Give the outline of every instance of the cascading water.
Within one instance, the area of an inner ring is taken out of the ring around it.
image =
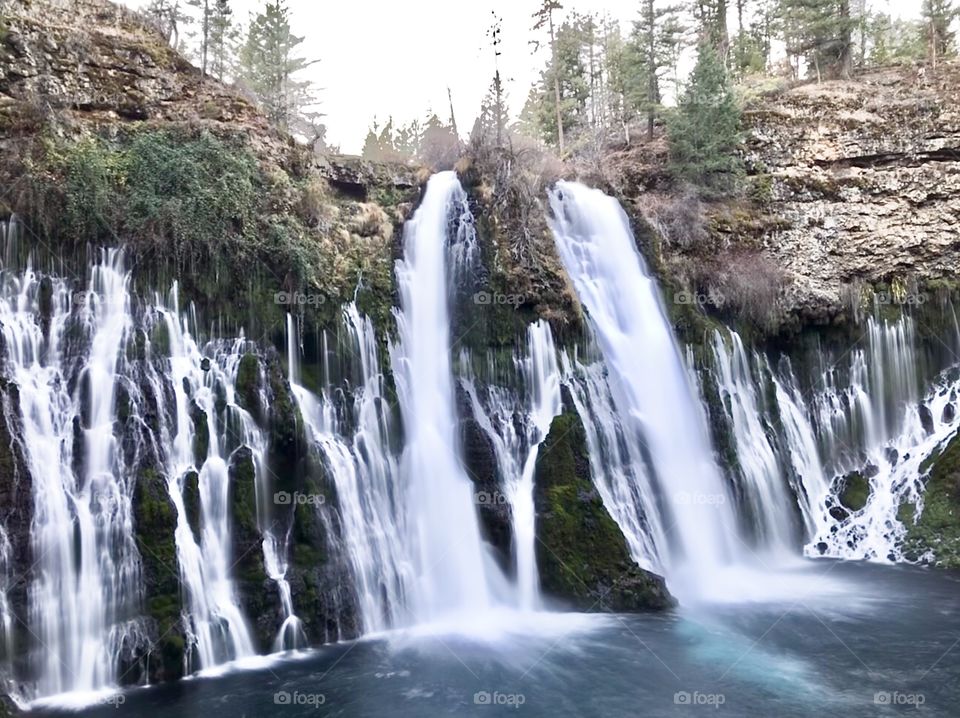
[[[783,359],[775,370],[761,354],[748,356],[737,333],[731,333],[729,344],[717,333],[714,340],[715,382],[727,400],[722,403],[732,431],[740,467],[771,483],[786,475],[805,524],[805,554],[848,559],[900,560],[905,529],[901,507],[906,504],[922,511],[922,461],[956,432],[956,415],[946,407],[955,403],[960,384],[944,375],[937,378],[927,395],[918,403],[917,351],[912,318],[903,315],[896,323],[867,318],[867,346],[852,350],[845,372],[828,362],[819,366],[813,387],[805,396],[789,362]],[[841,495],[848,472],[859,472],[869,483],[870,491],[865,505],[851,510],[843,505]],[[761,516],[777,515],[784,505],[759,492],[753,493]],[[772,398],[773,407],[756,398],[761,396]],[[930,416],[924,427],[921,410]]]
[[[612,392],[628,441],[638,442],[647,461],[650,483],[631,492],[656,496],[642,502],[657,509],[643,518],[652,528],[653,539],[667,537],[663,545],[657,545],[657,554],[674,592],[696,591],[715,580],[710,571],[736,559],[738,542],[731,499],[713,459],[707,435],[677,346],[661,306],[657,288],[635,246],[627,218],[614,199],[576,183],[560,182],[550,196],[553,213],[551,224],[561,259],[588,314],[609,371]],[[623,513],[613,506],[611,513]]]
[[[232,399],[233,386],[219,365],[224,356],[205,357],[188,329],[188,317],[180,317],[175,286],[172,295],[172,309],[159,309],[169,342],[170,352],[168,372],[175,396],[171,413],[177,423],[167,440],[172,448],[167,458],[168,490],[177,512],[176,544],[179,568],[187,599],[189,629],[200,669],[211,668],[224,662],[254,654],[253,643],[237,598],[230,571],[232,565],[228,511],[229,475],[224,433],[228,427],[220,425],[216,404],[219,392],[226,392],[228,407],[238,410]],[[200,507],[200,535],[195,537],[184,498],[187,481],[196,480]],[[198,430],[210,438],[206,451],[199,455],[195,447]],[[160,376],[154,376],[158,402],[164,395]]]
[[[729,336],[729,349],[721,332],[715,331],[713,348],[717,372],[716,380],[738,450],[739,479],[760,550],[790,552],[797,544],[797,537],[793,529],[794,517],[790,510],[792,499],[784,477],[786,473],[778,458],[770,426],[763,421],[762,394],[758,391],[759,379],[754,378],[748,356],[740,336],[732,331]]]
[[[336,487],[345,551],[352,573],[362,627],[365,634],[408,623],[405,598],[412,580],[404,528],[405,521],[397,464],[388,444],[391,434],[389,405],[385,397],[375,334],[371,320],[361,316],[355,304],[351,303],[344,309],[343,316],[347,336],[359,359],[360,381],[353,391],[352,411],[347,422],[340,422],[329,385],[319,398],[299,384],[297,333],[292,315],[287,320],[288,352],[290,383],[312,439],[320,452]],[[352,438],[345,438],[345,424],[356,427]]]
[[[548,323],[541,320],[528,327],[526,354],[514,356],[514,367],[523,393],[493,385],[487,386],[483,396],[472,375],[461,380],[470,398],[473,415],[493,444],[500,476],[506,492],[504,499],[510,504],[519,606],[523,609],[534,609],[540,606],[538,577],[535,554],[535,540],[534,475],[540,444],[546,437],[552,421],[561,411],[560,376],[552,334]],[[489,501],[500,501],[500,496],[484,498]],[[465,356],[461,364],[469,364]]]
[[[36,687],[25,689],[29,697],[41,698],[62,693],[88,694],[111,689],[117,678],[118,662],[124,647],[141,640],[136,617],[140,593],[140,558],[134,541],[131,502],[134,480],[120,456],[113,428],[116,420],[115,384],[130,323],[128,280],[120,251],[104,250],[91,264],[85,292],[73,294],[65,280],[40,281],[30,262],[19,277],[9,266],[4,270],[0,314],[9,375],[18,388],[25,455],[33,481],[34,507],[31,536],[37,571],[29,590],[30,632],[38,639]],[[16,256],[16,251],[6,246],[6,257]]]
[[[561,356],[563,382],[570,390],[570,396],[584,426],[592,478],[604,503],[626,538],[632,557],[643,568],[656,572],[664,571],[658,548],[666,544],[656,496],[648,475],[642,443],[628,439],[628,431],[621,420],[614,403],[605,365],[600,360],[584,364],[565,353]]]
[[[412,601],[414,616],[420,621],[431,621],[454,613],[486,611],[493,603],[498,584],[503,585],[503,577],[482,541],[471,485],[458,451],[453,371],[451,367],[448,265],[463,253],[461,242],[451,248],[451,223],[459,236],[472,225],[464,192],[453,172],[441,172],[430,179],[421,205],[403,229],[404,258],[395,265],[401,308],[396,312],[399,340],[389,348],[406,438],[400,469],[401,482],[407,489],[408,530],[416,578]]]

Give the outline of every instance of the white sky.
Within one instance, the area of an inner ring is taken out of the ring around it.
[[[486,35],[495,13],[503,19],[500,65],[513,114],[519,113],[530,86],[542,68],[544,56],[531,57],[531,17],[542,0],[336,0],[289,0],[295,34],[304,35],[303,56],[321,61],[303,73],[318,84],[330,142],[345,152],[358,153],[374,115],[383,123],[391,113],[396,123],[404,124],[415,118],[424,119],[431,108],[444,120],[448,120],[447,86],[451,89],[460,133],[469,132],[494,73],[494,61]],[[640,11],[640,0],[564,0],[565,12],[605,12],[627,29]],[[919,14],[920,0],[869,0],[870,7],[899,16],[914,17]],[[233,0],[234,18],[246,24],[251,13],[263,6],[261,0]],[[127,5],[140,8],[148,5],[148,0],[123,0]]]

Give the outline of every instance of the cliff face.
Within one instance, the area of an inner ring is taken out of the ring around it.
[[[873,70],[853,81],[836,81],[804,85],[749,102],[744,117],[748,129],[747,158],[754,183],[769,186],[766,208],[781,221],[763,237],[763,247],[788,274],[791,283],[785,298],[787,308],[814,322],[825,322],[844,310],[845,291],[850,285],[937,280],[955,281],[960,262],[960,66],[945,64],[935,70],[900,67]]]

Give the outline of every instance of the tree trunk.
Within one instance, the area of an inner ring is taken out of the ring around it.
[[[646,0],[646,8],[648,39],[648,76],[647,137],[648,141],[652,141],[654,136],[655,112],[658,92],[656,75],[657,69],[654,0]]]
[[[549,26],[551,42],[551,50],[553,59],[554,81],[554,90],[555,96],[559,154],[562,158],[564,154],[564,136],[561,107],[561,100],[559,76],[559,60],[557,50],[555,32],[554,28],[552,10],[549,12]]]

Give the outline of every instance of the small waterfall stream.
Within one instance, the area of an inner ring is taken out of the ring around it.
[[[541,320],[528,327],[526,352],[514,355],[513,368],[519,380],[520,391],[494,385],[487,386],[485,393],[467,369],[461,371],[467,375],[461,380],[470,399],[473,415],[492,443],[506,494],[504,498],[510,506],[519,608],[530,610],[540,607],[539,584],[535,554],[534,474],[540,445],[548,434],[552,420],[561,412],[560,378],[556,350],[548,323]],[[460,363],[468,368],[469,360],[464,356]],[[495,495],[484,500],[498,501],[500,497]]]
[[[172,450],[168,456],[167,472],[170,496],[177,511],[176,545],[180,570],[189,609],[190,634],[194,642],[198,663],[194,669],[208,669],[227,661],[252,655],[254,651],[249,629],[240,609],[230,570],[232,565],[228,511],[229,478],[227,436],[229,428],[221,423],[216,405],[219,396],[227,395],[227,403],[232,406],[232,386],[219,363],[224,357],[222,352],[212,360],[203,354],[188,328],[188,317],[180,315],[174,287],[172,309],[160,311],[170,346],[169,369],[175,399],[172,413],[176,424],[169,433]],[[196,481],[200,512],[200,536],[195,535],[184,498],[188,481]],[[199,431],[208,439],[205,452],[197,436]],[[163,396],[162,389],[158,384],[157,395]]]

